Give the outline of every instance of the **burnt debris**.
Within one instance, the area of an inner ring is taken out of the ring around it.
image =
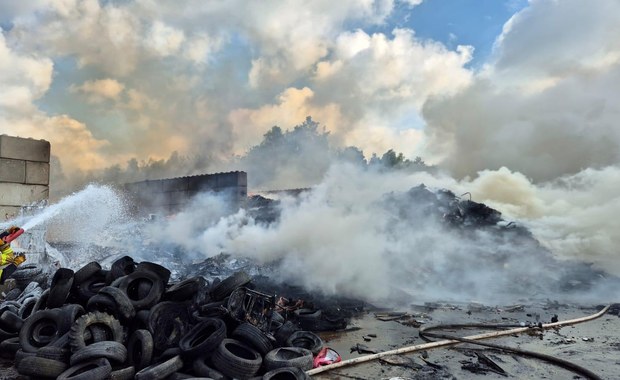
[[[318,298],[306,299],[296,298],[308,293],[285,293],[285,288],[259,276],[257,280],[242,270],[225,277],[208,279],[199,275],[172,282],[170,270],[154,262],[137,262],[125,255],[104,269],[98,262],[91,262],[76,271],[62,267],[53,274],[51,284],[39,277],[41,271],[31,265],[15,272],[21,281],[0,304],[0,351],[4,357],[12,358],[19,374],[36,378],[68,378],[76,374],[91,371],[101,378],[127,378],[146,379],[188,375],[200,377],[245,379],[259,375],[269,379],[271,371],[280,371],[280,367],[295,367],[299,374],[313,367],[313,359],[324,347],[323,341],[313,331],[344,329],[351,313],[332,299],[324,311]]]

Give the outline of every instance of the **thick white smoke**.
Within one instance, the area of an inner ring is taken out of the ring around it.
[[[400,172],[381,173],[349,165],[334,165],[321,183],[299,198],[281,198],[281,216],[279,221],[270,225],[258,223],[243,210],[226,217],[221,203],[213,196],[198,198],[193,206],[166,222],[157,235],[182,246],[197,260],[223,253],[252,258],[262,264],[278,262],[276,274],[281,280],[298,282],[309,288],[332,294],[346,294],[370,300],[400,299],[405,295],[414,299],[445,299],[508,302],[531,297],[570,297],[558,292],[562,284],[579,277],[579,272],[570,272],[577,262],[594,262],[616,274],[620,272],[606,264],[613,258],[603,250],[601,237],[589,237],[584,225],[595,223],[593,218],[578,220],[562,213],[562,209],[595,216],[597,206],[584,200],[582,190],[575,189],[576,184],[584,181],[587,174],[595,177],[604,173],[591,172],[579,177],[567,178],[565,182],[536,187],[522,175],[505,170],[483,172],[475,180],[458,182],[446,176],[423,173],[407,174]],[[476,201],[485,201],[506,211],[507,219],[532,228],[535,237],[539,237],[560,262],[556,263],[548,252],[530,237],[500,226],[469,232],[449,227],[442,213],[446,212],[411,194],[408,190],[423,183],[432,189],[447,188],[458,193],[470,191]],[[611,295],[600,289],[587,295],[603,299]],[[579,235],[565,239],[570,230]],[[605,186],[601,186],[599,193],[603,197]],[[573,243],[578,238],[584,245]]]

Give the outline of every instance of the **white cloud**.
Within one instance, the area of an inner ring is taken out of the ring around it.
[[[85,94],[89,102],[98,103],[102,102],[105,100],[117,100],[125,88],[125,85],[114,79],[108,78],[104,79],[88,81],[79,86],[70,86],[71,91]]]
[[[51,60],[43,57],[35,57],[24,55],[14,54],[7,45],[4,34],[0,33],[0,87],[4,95],[0,99],[0,105],[8,108],[22,110],[26,108],[30,108],[33,101],[41,97],[50,87],[52,80],[52,76],[53,64]]]
[[[64,166],[66,170],[87,169],[96,166],[100,167],[108,163],[99,152],[99,148],[105,146],[106,142],[95,138],[85,125],[66,115],[49,116],[38,110],[34,103],[42,97],[49,89],[52,82],[53,63],[49,58],[35,57],[19,54],[9,48],[3,34],[0,34],[0,88],[3,94],[0,98],[0,133],[18,136],[49,140],[52,145],[52,153],[62,157]]]
[[[175,54],[180,48],[185,39],[183,31],[171,27],[160,21],[155,21],[152,26],[146,43],[155,53],[163,57]]]
[[[450,95],[468,83],[472,74],[462,67],[472,56],[467,48],[450,52],[442,44],[419,41],[411,30],[399,29],[391,35],[365,33],[363,27],[385,23],[396,4],[390,0],[296,1],[292,2],[268,1],[250,4],[244,1],[210,2],[191,0],[182,4],[157,0],[114,2],[51,0],[34,8],[14,10],[13,28],[6,34],[10,46],[26,57],[47,56],[62,63],[59,83],[75,83],[74,87],[53,89],[71,96],[84,95],[87,102],[56,101],[54,113],[71,115],[75,110],[88,117],[80,122],[96,136],[110,140],[110,144],[97,148],[113,164],[133,153],[139,158],[166,157],[174,148],[190,154],[208,149],[215,155],[227,156],[231,150],[241,152],[259,141],[265,131],[275,124],[289,129],[309,116],[329,128],[334,143],[356,144],[380,153],[392,142],[414,154],[412,146],[420,146],[419,125],[418,109],[427,97]],[[34,107],[28,99],[43,94],[50,87],[48,82],[44,91],[35,96],[32,88],[15,90],[13,98]],[[67,70],[73,58],[79,67],[75,74]],[[356,25],[356,30],[345,29],[350,24]],[[108,120],[114,123],[112,128],[105,125]]]

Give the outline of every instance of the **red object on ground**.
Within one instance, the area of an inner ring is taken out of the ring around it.
[[[340,362],[342,359],[340,355],[334,350],[324,346],[314,359],[313,364],[313,368],[317,368],[322,366]]]
[[[18,237],[25,232],[23,228],[19,228],[18,230],[11,234],[7,236],[3,239],[5,243],[9,243],[16,239]]]

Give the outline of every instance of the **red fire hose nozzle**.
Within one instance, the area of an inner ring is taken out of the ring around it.
[[[7,236],[3,239],[5,243],[9,243],[16,239],[18,237],[25,232],[23,228],[19,228],[18,230]]]

